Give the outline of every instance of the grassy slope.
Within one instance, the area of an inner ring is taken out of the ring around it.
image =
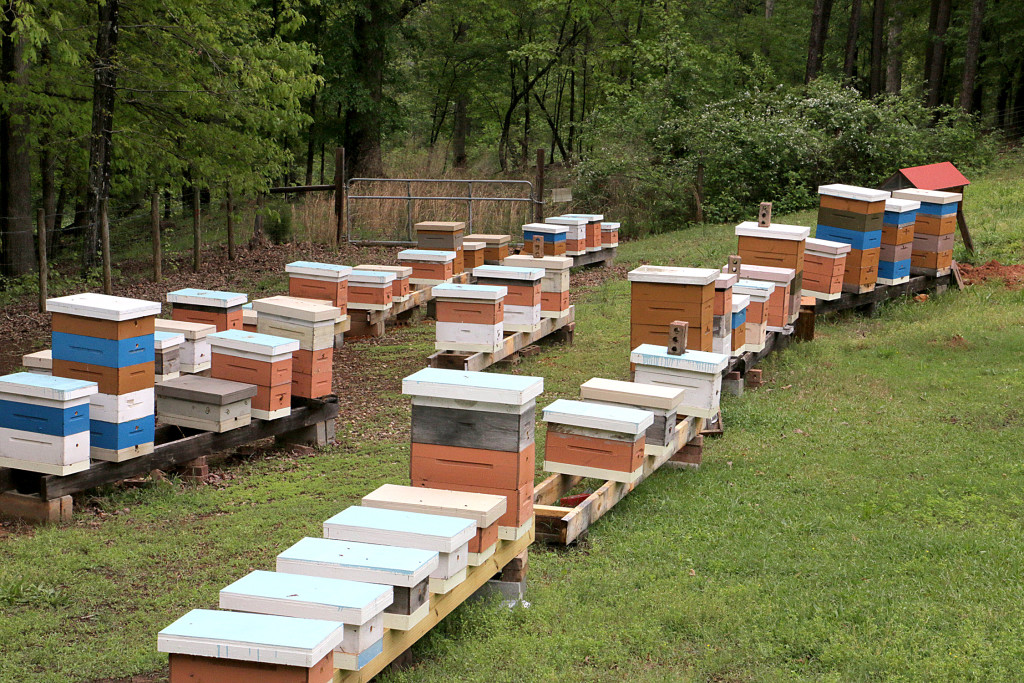
[[[709,679],[721,680],[1015,678],[1022,653],[1020,492],[1024,471],[1016,456],[1024,439],[1020,350],[1024,344],[1024,302],[1022,294],[981,287],[915,304],[887,305],[878,318],[819,323],[819,338],[767,361],[770,388],[725,401],[727,435],[709,444],[700,472],[663,471],[648,481],[595,527],[588,542],[569,550],[532,551],[530,610],[501,611],[482,604],[463,607],[420,644],[418,667],[392,677],[398,680]],[[253,568],[271,568],[273,555],[304,534],[317,535],[320,521],[384,481],[401,482],[406,471],[408,407],[397,393],[367,422],[341,430],[341,446],[315,458],[270,458],[239,465],[225,487],[186,488],[169,481],[100,498],[110,516],[6,538],[0,547],[0,681],[71,681],[152,671],[165,661],[155,650],[155,632],[189,608],[215,606],[217,589]],[[546,377],[545,401],[575,395],[578,384],[593,376],[624,377],[628,369],[628,285],[611,280],[578,305],[577,347],[549,350],[514,369]],[[1016,164],[972,186],[970,216],[982,259],[1020,260],[1021,172]],[[623,263],[719,264],[735,243],[728,226],[709,226],[623,246]],[[390,357],[428,353],[432,328],[424,324],[401,334],[399,345],[374,348],[386,379]],[[807,223],[810,214],[785,219]]]

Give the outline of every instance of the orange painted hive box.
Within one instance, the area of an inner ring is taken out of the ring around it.
[[[454,262],[457,256],[456,251],[445,251],[408,249],[400,252],[397,256],[400,265],[411,267],[410,286],[417,289],[435,285],[451,280],[454,274]]]
[[[667,342],[668,326],[676,320],[688,322],[687,349],[711,352],[713,347],[712,337],[715,294],[715,283],[720,273],[712,269],[642,266],[627,274],[631,284],[631,347],[646,344],[663,345]]]
[[[209,335],[208,339],[213,350],[212,377],[257,385],[257,393],[252,402],[252,416],[265,420],[276,419],[290,415],[292,381],[293,353],[299,350],[299,341],[291,339],[256,333],[249,333],[237,330],[229,330]]]
[[[172,319],[187,322],[213,324],[219,332],[231,329],[241,330],[242,326],[242,306],[248,302],[247,294],[187,288],[167,293],[167,301],[172,304]]]
[[[298,261],[286,264],[285,269],[289,276],[289,296],[328,301],[334,306],[338,307],[342,315],[347,314],[347,295],[348,281],[352,268],[348,266],[306,261]]]
[[[654,414],[649,411],[591,402],[559,399],[542,410],[547,429],[544,470],[550,472],[632,483],[642,476],[645,451],[645,433],[654,423]]]

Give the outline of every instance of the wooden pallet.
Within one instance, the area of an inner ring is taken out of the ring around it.
[[[369,681],[408,649],[506,566],[534,541],[535,533],[532,529],[528,534],[516,541],[499,541],[495,554],[480,566],[470,567],[465,580],[450,592],[444,595],[430,594],[430,614],[412,629],[407,631],[385,629],[383,652],[357,672],[344,670],[335,670],[334,683],[352,683]]]
[[[0,493],[8,491],[31,495],[42,501],[50,501],[108,484],[147,474],[155,469],[166,470],[210,454],[271,437],[288,442],[325,442],[333,437],[335,419],[340,411],[336,396],[320,400],[294,399],[290,416],[271,421],[253,420],[250,425],[222,433],[208,432],[166,425],[156,428],[154,452],[150,454],[121,462],[93,462],[88,470],[66,476],[47,475],[19,470],[0,470]],[[0,496],[0,512],[3,512],[3,498]]]
[[[370,311],[349,309],[348,313],[351,321],[351,325],[348,337],[353,338],[380,337],[384,335],[387,322],[408,320],[421,305],[433,301],[432,288],[428,286],[421,289],[413,290],[405,301],[394,303],[390,309],[382,311]],[[471,280],[471,275],[468,271],[450,278],[450,282],[457,284],[468,284]]]
[[[603,248],[599,251],[585,253],[585,254],[571,257],[573,260],[573,267],[582,267],[599,265],[604,266],[612,264],[617,253],[617,248],[613,247],[609,248]]]
[[[558,506],[557,502],[584,479],[579,476],[554,474],[535,487],[534,506],[537,539],[553,544],[568,545],[585,535],[591,526],[629,493],[672,458],[676,453],[700,433],[704,420],[700,418],[687,417],[677,423],[674,441],[670,446],[647,446],[643,474],[635,483],[627,484],[608,480],[574,508]]]
[[[551,335],[559,336],[563,342],[572,343],[575,323],[575,307],[571,305],[568,314],[560,318],[543,318],[539,329],[533,333],[523,332],[506,333],[502,347],[496,352],[478,352],[474,353],[453,351],[438,351],[429,357],[429,367],[473,371],[481,371],[497,362],[510,359],[525,348]]]
[[[909,296],[930,290],[943,291],[953,284],[951,273],[939,277],[927,276],[914,276],[909,281],[896,285],[876,285],[873,291],[862,294],[856,294],[844,292],[840,298],[832,300],[818,300],[814,306],[816,315],[872,306],[887,300],[893,299],[903,296]]]

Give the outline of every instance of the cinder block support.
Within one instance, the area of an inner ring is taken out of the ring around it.
[[[723,377],[722,384],[722,390],[738,397],[743,396],[744,386],[744,381],[738,370],[727,374]]]
[[[11,491],[0,493],[0,516],[11,518],[30,523],[37,524],[71,522],[73,507],[73,501],[72,496],[68,495],[51,500],[42,500],[39,496],[21,494]]]
[[[702,457],[704,441],[703,435],[696,436],[665,463],[666,466],[677,468],[690,468],[695,469],[699,468],[702,463]]]
[[[332,418],[325,421],[283,434],[275,437],[275,442],[279,445],[301,445],[323,447],[334,441],[336,434],[336,420]]]
[[[209,469],[207,456],[202,456],[182,464],[183,476],[186,481],[193,483],[198,483],[206,480],[209,475]]]

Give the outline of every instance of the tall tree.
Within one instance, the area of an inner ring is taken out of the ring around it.
[[[844,75],[849,79],[853,79],[856,75],[858,38],[860,21],[862,0],[851,0],[851,4],[850,17],[848,26],[844,60]]]
[[[29,143],[30,125],[30,113],[25,104],[26,89],[29,82],[29,66],[25,59],[26,37],[18,25],[24,21],[27,8],[20,2],[10,0],[3,5],[0,67],[3,73],[0,81],[7,95],[0,119],[0,236],[2,240],[2,273],[9,276],[17,276],[32,271],[35,261],[31,196],[31,175]]]
[[[120,6],[120,0],[99,0],[95,59],[93,63],[93,88],[87,195],[87,210],[89,214],[89,223],[86,243],[83,250],[83,258],[85,266],[92,266],[96,262],[99,231],[100,212],[104,201],[109,198],[111,182],[111,156],[114,108],[116,99],[117,70],[116,57],[119,30],[118,26]]]
[[[902,13],[897,6],[889,20],[886,49],[887,60],[885,89],[888,94],[900,94],[902,87],[902,44],[901,40],[902,22]]]
[[[964,58],[964,69],[961,87],[960,100],[960,105],[963,110],[969,113],[973,113],[975,106],[975,97],[978,63],[981,45],[982,26],[985,8],[985,0],[972,0],[971,13]]]
[[[934,108],[940,104],[945,75],[946,49],[946,34],[949,24],[951,13],[952,0],[932,0],[932,14],[935,20],[934,25],[929,37],[929,56],[926,62],[928,69],[926,73],[926,106]]]
[[[809,45],[808,50],[804,82],[808,83],[817,78],[821,71],[826,40],[829,26],[833,0],[815,0],[812,14]]]
[[[885,41],[885,0],[873,0],[872,17],[872,31],[869,97],[875,97],[881,93],[884,85],[883,56]]]

